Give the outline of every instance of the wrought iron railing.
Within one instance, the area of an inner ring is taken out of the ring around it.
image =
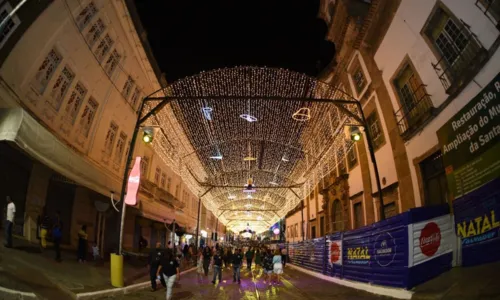
[[[484,14],[496,27],[496,28],[500,30],[500,0],[476,0],[476,5]]]
[[[470,26],[462,20],[458,27],[459,30],[458,35],[463,35],[466,39],[466,45],[460,50],[454,47],[448,50],[455,51],[446,57],[443,53],[437,63],[431,63],[447,93],[451,94],[465,83],[468,76],[474,73],[470,70],[475,68],[483,62],[487,57],[487,52],[475,34],[470,30]]]
[[[396,118],[398,127],[400,132],[400,135],[405,136],[409,135],[410,133],[414,131],[430,117],[434,108],[431,100],[429,95],[426,90],[426,85],[422,84],[411,94],[411,98],[415,100],[411,103],[404,103],[401,101],[402,105],[399,110],[395,114]]]

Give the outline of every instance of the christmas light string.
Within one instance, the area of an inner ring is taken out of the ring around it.
[[[197,181],[219,186],[241,186],[241,189],[220,187],[212,189],[203,199],[204,205],[218,216],[221,212],[220,208],[232,202],[242,211],[221,215],[221,221],[227,225],[229,218],[245,218],[246,212],[245,205],[253,203],[242,191],[247,178],[253,177],[257,191],[253,196],[254,202],[262,201],[280,208],[275,214],[271,212],[261,212],[253,214],[270,223],[276,222],[301,201],[289,188],[278,188],[292,184],[306,182],[304,189],[294,189],[301,198],[306,197],[343,158],[352,146],[352,142],[346,141],[343,132],[337,129],[346,124],[356,124],[356,120],[331,103],[287,101],[286,98],[310,97],[326,99],[355,100],[340,90],[298,73],[280,69],[248,67],[239,67],[205,72],[173,83],[163,91],[157,92],[176,97],[203,97],[203,99],[173,101],[146,123],[154,123],[162,128],[162,134],[153,141],[153,146],[162,159],[181,176],[191,191],[196,194],[200,194],[207,189]],[[301,108],[309,108],[311,118],[306,122],[299,122],[292,119],[292,115]],[[358,107],[352,104],[340,104],[359,117]],[[252,123],[239,116],[245,112],[258,120]],[[258,188],[270,185],[271,181],[279,184],[277,189]],[[203,108],[210,108],[210,120],[203,114]],[[209,158],[218,152],[222,155],[221,161]],[[232,221],[230,227],[237,228],[242,222]],[[148,103],[146,111],[150,110],[158,102]],[[269,97],[281,97],[285,100],[269,100]],[[235,97],[262,97],[243,100]],[[255,157],[254,161],[245,161],[244,157]]]

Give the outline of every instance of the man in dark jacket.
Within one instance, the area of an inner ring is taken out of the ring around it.
[[[203,263],[204,275],[207,276],[208,276],[210,261],[211,261],[212,253],[209,247],[207,245],[203,250],[202,254],[203,256]]]
[[[241,249],[237,249],[233,255],[232,254],[233,273],[233,282],[236,282],[237,279],[238,283],[241,283],[240,276],[240,271],[243,259],[243,256],[241,252]]]
[[[222,275],[222,267],[223,261],[222,254],[222,250],[218,250],[216,254],[215,254],[213,258],[214,260],[214,271],[212,283],[214,284],[216,283],[216,279],[218,276],[219,280],[219,283],[223,280],[221,279]]]
[[[156,242],[156,248],[151,250],[148,260],[148,264],[150,267],[150,272],[151,288],[153,292],[154,290],[155,292],[157,283],[156,284],[157,275],[157,271],[160,265],[161,261],[164,256],[164,253],[165,249],[163,249],[160,242]],[[160,276],[160,281],[163,287],[167,287],[166,286],[165,280],[163,276]]]

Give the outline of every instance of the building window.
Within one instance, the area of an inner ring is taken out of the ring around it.
[[[131,106],[135,109],[137,105],[140,96],[140,92],[139,88],[136,87],[132,96],[130,100],[130,102]]]
[[[477,5],[489,19],[500,29],[500,0],[476,0],[476,7]]]
[[[50,102],[52,107],[57,111],[59,111],[60,107],[65,96],[75,76],[75,75],[66,65],[62,70],[56,81],[53,86],[50,94],[51,98]]]
[[[365,88],[367,84],[367,81],[360,62],[359,58],[361,57],[357,56],[354,61],[353,64],[350,69],[351,69],[350,75],[354,85],[356,91],[358,96],[362,93]]]
[[[142,177],[146,179],[148,178],[148,174],[149,162],[149,157],[147,156],[143,156],[141,160],[141,171]]]
[[[116,145],[115,155],[114,158],[114,162],[116,165],[120,165],[124,153],[126,141],[127,140],[127,136],[123,131],[119,133],[121,134],[120,135]]]
[[[20,19],[14,14],[7,20],[3,26],[3,27],[0,32],[0,48],[1,48],[19,25],[20,23]],[[10,3],[6,2],[0,9],[0,23],[4,21],[12,10]]]
[[[97,13],[97,9],[93,1],[91,1],[80,13],[76,18],[76,21],[80,30],[82,30],[89,24],[92,19]]]
[[[353,144],[347,153],[347,159],[349,170],[351,170],[356,167],[358,163],[357,158],[356,148],[356,144]]]
[[[167,191],[170,192],[171,190],[171,184],[172,180],[171,177],[168,177],[167,184]]]
[[[179,185],[176,185],[175,192],[175,198],[178,199],[179,199],[179,187],[180,189]]]
[[[333,203],[332,208],[332,212],[333,220],[331,226],[332,231],[330,232],[336,232],[344,229],[343,226],[342,208],[340,200],[336,199]]]
[[[314,239],[316,238],[316,228],[317,227],[313,226],[311,228],[311,238]]]
[[[445,89],[450,93],[449,88],[455,83],[459,82],[462,77],[468,75],[470,68],[479,63],[477,59],[482,47],[480,43],[464,24],[454,16],[439,2],[437,6],[430,18],[428,23],[424,29],[424,33],[431,45],[437,53],[439,57],[437,63],[433,65]]]
[[[162,173],[161,176],[161,188],[165,189],[166,183],[166,173]]]
[[[424,188],[424,201],[426,206],[436,205],[443,204],[448,202],[448,189],[445,171],[441,153],[442,152],[438,151],[420,163],[420,167],[421,171]]]
[[[128,100],[129,97],[132,91],[135,84],[135,83],[131,76],[128,76],[128,77],[125,83],[122,91],[122,95]]]
[[[91,47],[96,43],[106,28],[105,24],[104,23],[101,19],[97,19],[96,21],[89,30],[86,35],[86,38],[88,42]]]
[[[109,77],[110,76],[111,76],[117,67],[121,58],[120,54],[115,49],[110,55],[107,60],[104,67],[105,70]]]
[[[88,137],[88,135],[92,126],[93,121],[99,105],[96,100],[91,97],[88,101],[83,111],[80,121],[81,134],[85,137]]]
[[[324,225],[325,227],[324,221],[324,217],[320,217],[320,237],[324,236],[325,234],[324,230],[325,231]]]
[[[62,59],[62,57],[56,50],[52,49],[42,63],[37,72],[35,76],[35,80],[34,84],[37,91],[41,94],[44,92],[50,80],[54,74],[56,70]]]
[[[375,150],[379,149],[385,142],[385,139],[381,124],[378,115],[377,111],[375,109],[367,118],[367,122],[370,132],[374,149]]]
[[[295,233],[295,237],[299,237],[298,224],[295,224],[295,228],[294,233]]]
[[[354,215],[354,229],[362,227],[364,223],[363,210],[362,206],[362,202],[358,202],[353,205]]]
[[[430,97],[426,90],[426,86],[421,82],[416,72],[410,63],[406,63],[401,70],[398,75],[393,81],[394,86],[401,104],[401,108],[396,112],[396,116],[400,133],[403,135],[412,130],[418,129],[420,125],[430,117],[433,107]]]
[[[95,51],[95,54],[99,62],[101,62],[111,49],[114,43],[113,39],[107,33],[98,45]]]
[[[105,154],[109,156],[111,156],[113,149],[114,142],[118,133],[118,126],[115,122],[111,122],[105,139],[104,150]]]
[[[397,215],[398,213],[396,205],[396,203],[394,202],[388,204],[384,204],[384,214],[386,218],[392,217]]]
[[[73,125],[75,121],[79,111],[87,92],[86,88],[79,81],[75,86],[67,103],[65,109],[65,120],[72,125]]]
[[[161,170],[158,166],[155,170],[154,181],[154,183],[158,186],[159,186],[161,173]]]

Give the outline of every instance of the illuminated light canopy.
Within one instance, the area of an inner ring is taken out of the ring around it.
[[[234,231],[246,226],[245,215],[246,194],[242,192],[242,185],[249,177],[259,184],[258,189],[249,196],[258,203],[253,206],[261,207],[264,202],[266,209],[272,210],[252,215],[252,229],[258,232],[269,230],[268,224],[274,224],[299,204],[301,200],[337,168],[337,161],[343,160],[353,144],[352,140],[346,140],[342,132],[344,125],[356,126],[360,125],[361,114],[354,98],[336,87],[337,83],[327,84],[306,75],[282,69],[254,67],[238,67],[204,72],[175,82],[151,95],[151,99],[145,105],[144,116],[168,97],[170,102],[146,120],[145,125],[161,127],[152,145],[162,160],[175,171],[194,194],[205,194],[202,199],[204,205],[216,215],[220,215],[220,221]],[[297,122],[290,116],[304,108],[310,119],[306,122]],[[234,203],[233,214],[223,213],[222,208]],[[210,108],[211,122],[207,122],[204,108]],[[254,162],[242,159],[247,157],[259,158]],[[264,187],[260,183],[280,183]],[[218,112],[214,119],[213,112]]]

